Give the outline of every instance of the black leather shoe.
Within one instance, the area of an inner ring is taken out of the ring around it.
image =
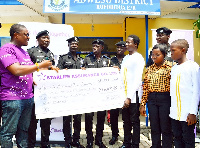
[[[84,146],[79,143],[81,142],[73,142],[72,145],[73,147],[82,148],[86,148]]]
[[[70,142],[69,144],[67,144],[65,148],[72,148],[72,146]]]
[[[107,148],[103,143],[102,141],[95,141],[95,145],[99,146],[99,148]]]
[[[87,148],[93,148],[93,143],[88,143],[86,147]]]
[[[41,146],[41,148],[51,148],[50,145],[45,145],[47,146]]]
[[[112,137],[112,138],[109,142],[110,145],[114,145],[115,143],[118,139],[117,137]]]

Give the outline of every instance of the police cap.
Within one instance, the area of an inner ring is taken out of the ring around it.
[[[125,41],[121,41],[115,44],[117,46],[126,47],[126,42]]]
[[[46,30],[39,32],[36,37],[36,39],[41,38],[39,37],[46,35],[44,36],[49,35],[49,32]]]
[[[104,46],[104,41],[99,39],[95,40],[91,43],[94,44],[98,44]]]
[[[159,28],[156,30],[157,34],[164,34],[169,35],[173,32],[171,30],[165,27],[160,27],[162,28]]]
[[[75,36],[73,37],[72,37],[66,40],[67,41],[69,42],[67,43],[71,43],[72,41],[79,42],[79,38]]]

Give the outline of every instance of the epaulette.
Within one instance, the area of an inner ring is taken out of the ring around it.
[[[59,55],[59,59],[60,58],[67,55],[68,54],[62,54],[64,55]]]
[[[85,57],[93,56],[95,55],[91,52],[92,53],[90,53]]]
[[[101,57],[105,58],[110,59],[110,58],[104,55]]]
[[[28,51],[34,49],[32,48],[37,48],[34,46],[26,50]]]
[[[116,56],[112,56],[114,57],[110,58],[111,60],[116,59],[118,58]]]

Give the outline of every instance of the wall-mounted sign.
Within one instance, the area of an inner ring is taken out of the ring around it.
[[[47,13],[68,13],[87,14],[119,14],[138,15],[160,15],[160,0],[44,0],[44,12]]]

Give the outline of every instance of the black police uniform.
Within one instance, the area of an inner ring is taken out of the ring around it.
[[[110,110],[110,119],[112,134],[112,138],[117,138],[119,136],[118,121],[119,112],[119,108],[114,109]],[[115,56],[111,58],[111,66],[119,66],[117,67],[121,68],[121,65],[122,61],[119,61],[117,57]]]
[[[110,59],[106,56],[104,55],[98,60],[93,53],[92,53],[85,57],[83,64],[83,67],[88,68],[96,68],[109,67],[110,65]],[[97,114],[97,118],[96,133],[95,142],[102,142],[103,133],[104,127],[105,118],[106,114],[106,111],[98,111]],[[93,143],[94,138],[93,135],[92,131],[93,125],[93,117],[94,113],[86,113],[85,116],[85,128],[87,136],[87,143],[89,144]]]
[[[50,60],[52,63],[52,65],[55,65],[54,56],[54,55],[47,47],[45,51],[43,50],[38,46],[37,47],[33,47],[29,49],[28,50],[29,55],[33,63],[37,63],[35,62],[39,63],[43,61],[44,60]]]
[[[168,46],[167,53],[166,57],[165,55],[165,60],[168,61],[168,65],[173,66],[174,64],[174,62],[171,57],[170,44],[166,45]],[[162,28],[159,28],[156,30],[157,34],[164,34],[169,35],[173,32],[171,30],[165,27],[160,27]],[[146,66],[147,67],[151,66],[154,62],[153,63],[152,56],[152,51],[151,51],[149,56],[148,59]]]
[[[52,65],[55,65],[54,56],[52,52],[47,48],[45,51],[43,50],[38,46],[37,47],[33,47],[27,50],[31,59],[33,63],[39,63],[43,61],[44,60],[50,60],[52,63]],[[36,134],[37,124],[38,120],[36,119],[35,112],[35,104],[34,104],[32,112],[30,125],[28,131],[28,136],[29,148],[33,148],[35,146],[36,140]],[[41,146],[47,146],[49,142],[50,129],[51,119],[49,118],[45,119],[41,119],[40,121],[41,133]]]
[[[77,144],[78,143],[80,138],[81,124],[81,114],[77,114],[79,115],[73,115],[74,122],[73,123],[74,130],[73,137],[73,143],[72,143],[71,128],[71,120],[72,116],[64,116],[63,119],[63,132],[65,139],[66,145],[71,144]],[[83,58],[77,56],[77,59],[75,60],[72,55],[71,52],[68,52],[68,53],[59,57],[58,63],[57,67],[60,69],[66,69],[64,68],[71,69],[80,69],[82,66],[83,62]]]

